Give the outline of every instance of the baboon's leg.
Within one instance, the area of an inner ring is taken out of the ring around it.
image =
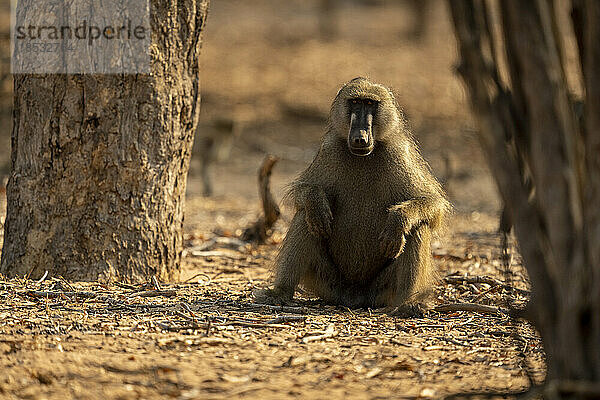
[[[396,306],[401,309],[400,314],[409,314],[418,313],[419,309],[424,307],[424,303],[431,292],[431,284],[435,281],[436,274],[431,254],[431,235],[430,228],[424,224],[413,230],[407,239],[404,251],[374,279],[369,289],[370,301],[373,307]]]
[[[202,172],[203,192],[203,196],[207,197],[211,197],[213,194],[213,189],[211,180],[210,173],[209,163],[205,163],[203,162]]]
[[[336,15],[335,15],[337,4],[336,0],[321,0],[319,4],[320,8],[319,17],[319,28],[321,36],[325,39],[329,40],[335,37],[337,32],[337,26]]]
[[[288,302],[292,299],[297,286],[301,284],[311,292],[328,302],[338,302],[340,290],[339,286],[341,281],[339,273],[327,256],[326,248],[323,239],[311,234],[305,219],[303,210],[297,212],[292,221],[275,263],[275,271],[274,288],[259,291],[255,293],[256,301],[276,304]]]
[[[213,190],[211,174],[212,174],[212,166],[216,158],[216,152],[214,140],[211,138],[205,138],[202,146],[201,163],[201,173],[203,185],[203,196],[209,197],[213,195]]]
[[[412,38],[417,39],[422,38],[427,31],[427,18],[430,6],[429,1],[427,0],[409,0],[406,4],[411,10],[413,23],[409,34]]]

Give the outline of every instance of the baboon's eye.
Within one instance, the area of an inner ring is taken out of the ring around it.
[[[358,100],[357,99],[353,99],[352,102],[353,104],[357,104],[358,102]]]
[[[368,100],[367,103],[368,105],[372,105],[373,104],[372,100]]]

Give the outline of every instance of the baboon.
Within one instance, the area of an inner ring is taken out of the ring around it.
[[[427,32],[429,15],[432,7],[430,0],[407,0],[406,5],[411,11],[411,27],[407,35],[414,40],[418,41],[422,39]]]
[[[336,12],[337,6],[336,4],[337,0],[321,0],[319,3],[319,10],[318,14],[319,18],[319,31],[322,38],[326,40],[330,40],[334,38],[337,34],[338,29],[337,24]]]
[[[355,308],[394,306],[398,315],[414,315],[421,312],[436,276],[430,245],[432,233],[441,228],[450,205],[441,186],[422,157],[390,90],[359,76],[342,86],[332,104],[327,129],[318,152],[311,164],[290,186],[288,196],[293,202],[296,211],[275,262],[274,288],[255,291],[256,301],[278,305],[291,301],[298,285],[329,303]]]
[[[200,168],[203,186],[203,195],[209,197],[213,195],[212,174],[213,165],[217,162],[226,160],[229,156],[234,141],[240,130],[239,125],[235,120],[228,118],[217,118],[209,125],[198,126],[195,140],[193,148],[194,160],[199,159],[200,163]]]

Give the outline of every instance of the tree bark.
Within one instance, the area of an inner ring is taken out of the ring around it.
[[[587,385],[600,379],[600,216],[600,199],[600,119],[600,49],[598,38],[600,22],[600,7],[597,1],[577,1],[573,20],[585,22],[574,29],[578,39],[585,80],[584,116],[582,125],[568,90],[559,46],[553,5],[549,0],[526,1],[510,0],[500,2],[499,14],[504,36],[502,43],[495,43],[491,33],[488,3],[469,0],[451,0],[450,4],[461,56],[459,71],[463,78],[476,116],[480,125],[480,137],[504,203],[512,215],[524,262],[532,281],[533,291],[528,313],[542,335],[548,362],[548,381],[553,389],[562,387],[561,382],[569,382],[570,389]],[[490,49],[499,48],[505,49],[507,65],[500,65]],[[570,390],[555,395],[581,399],[585,394]],[[509,72],[510,82],[502,82],[498,78],[503,67]]]
[[[14,126],[12,135],[11,172],[7,188],[7,215],[0,273],[10,276],[40,277],[47,269],[51,274],[79,280],[145,280],[154,275],[167,281],[178,278],[181,257],[186,180],[195,128],[197,124],[200,98],[199,59],[202,32],[207,14],[208,0],[184,0],[175,2],[150,0],[150,22],[152,27],[151,74],[123,75],[17,75],[14,79]]]

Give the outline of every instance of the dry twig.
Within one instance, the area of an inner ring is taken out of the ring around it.
[[[307,336],[302,339],[302,343],[308,343],[334,337],[338,335],[338,333],[335,329],[335,325],[334,324],[330,324],[327,328],[322,334]]]
[[[493,287],[497,286],[516,292],[525,296],[529,296],[530,292],[527,290],[519,289],[513,286],[506,284],[500,280],[492,277],[484,276],[448,276],[444,278],[444,282],[451,284],[458,284],[467,283],[474,284],[481,283],[490,285]]]
[[[39,298],[50,298],[71,297],[77,297],[92,298],[97,296],[97,293],[91,292],[65,292],[43,291],[39,291],[29,290],[31,291],[17,292],[17,294],[22,295]]]
[[[149,291],[145,291],[133,293],[132,292],[131,296],[146,297],[157,297],[161,296],[168,297],[176,296],[178,291],[174,290],[147,290]]]
[[[445,304],[437,306],[433,309],[437,312],[453,312],[460,311],[477,312],[496,315],[501,314],[507,314],[506,310],[497,307],[479,304],[471,303],[454,303],[452,304]]]
[[[283,315],[285,316],[280,316],[270,320],[265,323],[270,324],[278,324],[288,322],[302,322],[306,320],[307,316],[287,315]]]
[[[265,308],[269,309],[273,311],[277,311],[282,312],[294,314],[305,314],[307,310],[303,307],[297,307],[278,305],[271,305],[255,303],[250,303],[246,306],[257,308]]]
[[[257,221],[243,232],[241,239],[245,241],[251,241],[260,243],[264,243],[268,236],[268,232],[280,216],[280,210],[270,190],[270,178],[272,169],[279,159],[271,155],[267,155],[264,160],[259,170],[259,191],[262,203],[264,216],[260,217]]]

